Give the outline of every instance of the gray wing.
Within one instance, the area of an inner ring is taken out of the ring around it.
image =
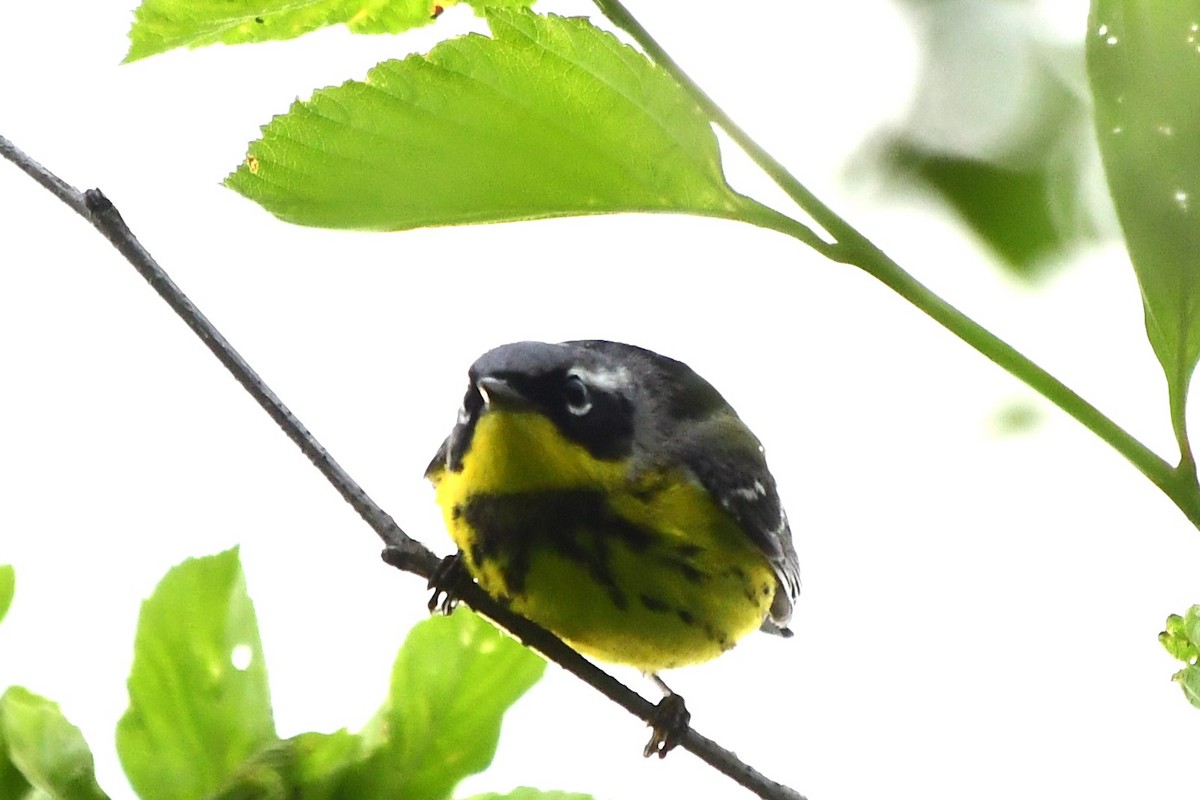
[[[757,439],[731,410],[693,425],[690,434],[679,445],[678,455],[709,493],[739,524],[747,535],[768,558],[776,575],[777,589],[762,630],[786,636],[791,635],[786,627],[800,588],[799,566],[788,521],[779,496],[775,480],[768,469],[764,452]]]

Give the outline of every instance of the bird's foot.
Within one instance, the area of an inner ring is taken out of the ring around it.
[[[652,729],[652,736],[642,752],[647,759],[656,753],[660,759],[681,743],[688,730],[691,716],[681,695],[674,693],[656,674],[651,677],[663,692],[663,699],[657,704],[648,724]]]
[[[429,579],[428,587],[433,592],[427,604],[428,610],[432,613],[450,614],[457,605],[462,589],[471,583],[472,579],[466,567],[461,551],[453,555],[443,558]]]

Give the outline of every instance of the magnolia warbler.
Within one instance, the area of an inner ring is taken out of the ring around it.
[[[756,628],[784,636],[799,588],[799,569],[788,522],[759,441],[716,389],[684,363],[629,344],[592,340],[560,343],[522,342],[501,346],[482,355],[469,370],[469,382],[457,422],[426,470],[458,552],[456,559],[488,594],[551,631],[584,655],[653,672],[713,659]],[[661,739],[647,747],[665,754]]]

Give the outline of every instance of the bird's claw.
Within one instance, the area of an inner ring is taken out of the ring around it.
[[[652,729],[652,736],[642,752],[647,759],[656,753],[660,759],[681,743],[689,728],[691,713],[687,710],[683,697],[674,693],[667,693],[657,705],[648,724]]]
[[[472,580],[463,560],[461,551],[454,555],[443,558],[429,579],[428,587],[433,592],[427,604],[428,610],[432,613],[450,614],[458,604],[462,588]]]

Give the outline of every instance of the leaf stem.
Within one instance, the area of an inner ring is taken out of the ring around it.
[[[786,168],[742,129],[671,57],[619,0],[592,0],[598,9],[615,25],[629,34],[652,60],[670,74],[679,85],[686,90],[710,119],[725,131],[736,144],[801,208],[836,241],[859,235],[852,227],[795,178]]]
[[[1056,377],[927,288],[876,247],[865,240],[854,248],[870,247],[870,252],[857,252],[851,261],[879,280],[980,353],[1037,391],[1083,425],[1125,457],[1147,478],[1170,498],[1196,527],[1200,527],[1200,504],[1184,470],[1173,467]]]
[[[736,213],[719,215],[723,218],[746,223],[785,234],[800,241],[819,253],[833,260],[840,260],[837,244],[823,239],[812,228],[793,218],[759,202],[739,194],[741,201]]]
[[[619,0],[592,0],[598,9],[615,25],[630,34],[649,57],[672,76],[698,105],[779,187],[835,241],[831,244],[811,235],[797,238],[833,260],[858,267],[873,276],[984,356],[1033,388],[1126,457],[1137,469],[1170,498],[1194,525],[1200,529],[1200,490],[1196,482],[1196,467],[1182,422],[1182,404],[1172,400],[1172,418],[1182,453],[1179,467],[1174,468],[1062,382],[924,286],[815,195],[752,138],[689,77]],[[746,221],[786,233],[788,227],[775,221],[767,225],[761,216]]]
[[[1180,452],[1180,460],[1177,469],[1181,476],[1188,477],[1194,484],[1196,477],[1196,463],[1187,430],[1185,413],[1191,375],[1191,371],[1186,363],[1179,363],[1174,380],[1168,380],[1170,414],[1173,430]]]

